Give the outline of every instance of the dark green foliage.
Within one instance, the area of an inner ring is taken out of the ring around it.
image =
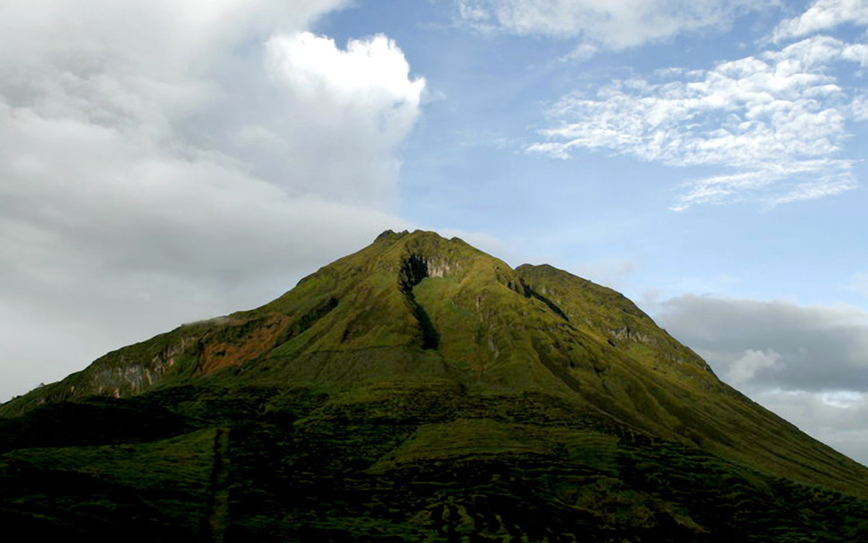
[[[524,266],[514,269],[456,239],[446,240],[432,233],[386,233],[373,244],[310,275],[288,294],[260,308],[189,326],[104,356],[87,369],[0,407],[0,482],[0,521],[9,534],[21,529],[38,538],[151,541],[470,542],[847,542],[868,540],[868,470],[820,444],[719,381],[700,358],[672,338],[622,295],[548,266]]]
[[[0,419],[0,452],[16,449],[35,447],[78,446],[145,442],[174,436],[186,432],[190,427],[184,418],[164,407],[148,402],[92,398],[84,401],[51,404],[14,419]]]
[[[610,422],[588,419],[579,407],[568,400],[537,393],[478,396],[441,388],[425,388],[379,397],[375,390],[355,397],[331,396],[304,389],[281,393],[273,389],[240,388],[214,389],[207,387],[154,393],[191,427],[205,428],[167,440],[93,447],[21,448],[0,456],[0,507],[8,526],[28,526],[46,534],[73,526],[85,534],[132,527],[141,519],[143,540],[173,540],[170,527],[177,527],[178,541],[195,533],[210,533],[209,518],[214,517],[215,471],[227,469],[225,512],[217,528],[227,540],[286,541],[462,541],[462,537],[477,541],[648,541],[802,541],[822,535],[821,541],[855,541],[868,535],[868,502],[857,497],[799,484],[728,462],[706,452]],[[227,439],[224,453],[218,453],[215,444],[222,427]],[[70,435],[89,426],[84,419],[69,425]]]

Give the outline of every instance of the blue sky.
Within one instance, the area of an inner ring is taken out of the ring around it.
[[[719,23],[696,32],[686,31],[622,49],[600,44],[602,51],[588,59],[567,59],[583,43],[593,43],[578,29],[570,37],[548,36],[544,24],[528,35],[518,35],[503,27],[476,29],[459,15],[456,2],[359,3],[318,20],[311,30],[344,43],[351,38],[381,33],[394,39],[410,62],[413,76],[424,77],[431,99],[402,150],[399,214],[436,229],[451,228],[491,234],[517,254],[512,258],[546,258],[570,266],[597,266],[618,276],[598,279],[619,282],[636,298],[652,287],[666,297],[692,290],[742,296],[783,298],[804,303],[864,303],[865,295],[847,288],[853,276],[868,266],[862,251],[847,250],[864,238],[866,221],[859,221],[865,164],[861,162],[866,123],[849,116],[815,137],[835,139],[830,152],[798,151],[798,144],[820,147],[810,134],[785,149],[742,167],[728,167],[745,151],[737,147],[720,157],[697,157],[692,165],[673,165],[689,153],[676,151],[673,159],[649,159],[641,145],[621,148],[602,142],[576,146],[567,159],[533,151],[533,146],[562,140],[545,138],[541,133],[563,121],[553,110],[573,93],[602,105],[598,95],[623,80],[677,84],[704,76],[662,75],[660,71],[678,69],[710,72],[723,63],[771,55],[806,40],[828,38],[858,45],[864,28],[852,22],[769,44],[781,22],[799,17],[810,4],[742,6]],[[705,177],[756,172],[756,167],[778,166],[793,155],[792,162],[819,160],[850,162],[850,175],[817,189],[824,197],[798,194],[797,185],[818,176],[838,174],[832,165],[774,179],[765,189],[732,190],[732,195],[672,212],[691,196],[690,183]],[[860,62],[832,60],[791,75],[823,79],[803,86],[809,90],[825,85],[839,85],[838,95],[813,105],[813,116],[828,108],[839,109],[865,93],[865,52]],[[699,142],[733,115],[746,121],[745,106],[674,119],[663,127]],[[746,148],[792,136],[796,121],[745,141]],[[775,81],[754,83],[774,100],[816,100],[798,95],[804,88],[775,94]],[[610,113],[628,118],[644,113],[613,102]],[[742,85],[763,72],[754,70],[728,82]],[[657,107],[666,107],[660,92],[642,94]],[[682,126],[698,122],[709,125],[691,134]],[[777,201],[800,197],[805,199],[786,204]],[[496,1],[477,5],[496,9]],[[731,90],[718,88],[721,97]]]
[[[187,322],[265,303],[323,264],[368,244],[382,229],[426,228],[461,237],[514,265],[545,262],[620,290],[710,362],[719,376],[815,436],[868,464],[868,272],[865,151],[868,140],[868,5],[866,0],[768,1],[556,0],[308,0],[304,2],[221,0],[196,5],[152,0],[45,0],[37,4],[0,0],[0,373],[0,401],[79,369],[103,353]]]

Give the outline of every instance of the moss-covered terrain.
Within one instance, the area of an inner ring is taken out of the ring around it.
[[[0,406],[0,523],[34,535],[86,541],[121,531],[125,540],[144,541],[587,541],[868,541],[868,470],[809,437],[718,380],[704,361],[676,341],[621,294],[551,267],[523,265],[515,269],[463,242],[427,232],[383,233],[371,246],[320,269],[280,298],[260,308],[186,326],[104,356],[83,371]]]

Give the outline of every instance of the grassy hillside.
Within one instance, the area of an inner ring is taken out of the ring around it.
[[[548,266],[511,267],[455,238],[448,240],[429,232],[385,233],[368,247],[320,269],[283,296],[263,307],[187,326],[107,355],[81,372],[1,406],[0,417],[0,521],[43,535],[71,532],[82,537],[130,524],[141,541],[173,541],[192,537],[246,541],[868,541],[868,470],[816,441],[718,380],[704,361],[665,332],[621,294]]]

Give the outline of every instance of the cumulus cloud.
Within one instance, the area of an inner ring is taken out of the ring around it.
[[[586,58],[602,48],[616,50],[667,39],[682,34],[702,31],[726,29],[738,15],[772,6],[772,1],[722,0],[667,1],[661,0],[624,0],[605,2],[586,0],[454,0],[454,16],[457,24],[485,32],[501,32],[525,36],[543,36],[564,39],[577,39],[580,43],[576,50],[575,58]]]
[[[774,389],[825,392],[845,391],[868,392],[868,313],[852,307],[802,306],[791,302],[717,298],[709,296],[684,295],[662,303],[656,320],[679,340],[697,350],[724,379],[751,389]]]
[[[397,44],[382,35],[350,41],[345,48],[306,31],[312,20],[347,3],[342,0],[314,0],[292,3],[228,0],[201,3],[137,0],[121,3],[102,0],[45,0],[36,4],[0,0],[0,221],[0,327],[3,331],[0,372],[22,379],[4,379],[0,399],[78,369],[104,351],[193,320],[265,302],[317,266],[370,242],[380,230],[410,226],[391,211],[396,198],[400,147],[419,116],[425,80],[410,75],[409,64]],[[33,326],[44,332],[44,341],[33,341]]]
[[[599,89],[593,97],[574,92],[563,97],[547,112],[554,125],[540,132],[545,139],[530,146],[528,151],[569,159],[577,149],[602,150],[677,167],[716,167],[721,173],[688,182],[672,209],[681,210],[700,203],[726,203],[746,198],[758,199],[772,205],[841,193],[858,186],[852,170],[856,159],[839,156],[848,134],[848,122],[860,120],[864,94],[844,87],[830,71],[840,63],[863,62],[862,44],[849,44],[827,36],[814,36],[778,50],[721,63],[709,70],[668,69],[657,72],[653,78],[616,81]]]
[[[730,364],[726,374],[725,380],[731,383],[736,384],[744,383],[752,379],[759,371],[771,368],[781,368],[778,362],[782,356],[771,348],[764,351],[749,349],[744,352],[743,356]]]
[[[854,24],[868,27],[868,3],[864,0],[817,0],[802,15],[782,21],[775,29],[772,36],[773,41],[778,42],[798,38],[814,33],[829,30],[844,24]]]
[[[350,202],[371,201],[393,194],[400,164],[393,152],[407,135],[418,117],[425,82],[422,78],[410,79],[410,65],[393,41],[382,35],[363,40],[351,40],[343,51],[330,39],[306,32],[295,35],[274,37],[265,45],[271,75],[283,84],[293,108],[283,121],[294,123],[296,129],[289,133],[298,141],[282,142],[281,149],[299,149],[295,154],[283,158],[292,163],[293,173],[305,172],[311,176],[308,189]],[[313,144],[328,150],[328,154],[311,153],[309,147]],[[302,112],[312,112],[306,118]]]

